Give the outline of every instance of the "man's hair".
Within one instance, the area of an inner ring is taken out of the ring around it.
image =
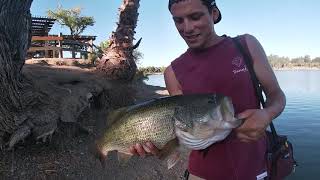
[[[199,0],[209,9],[207,10],[211,13],[212,10],[215,6],[216,8],[216,5],[215,0]],[[178,3],[182,1],[186,1],[184,0],[169,0],[168,7],[169,11],[171,10],[171,6],[176,3]]]

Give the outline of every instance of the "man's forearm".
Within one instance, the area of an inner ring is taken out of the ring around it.
[[[286,98],[282,90],[281,89],[277,91],[266,95],[266,105],[265,109],[268,113],[270,117],[271,121],[280,115],[283,110],[284,110],[286,103]]]

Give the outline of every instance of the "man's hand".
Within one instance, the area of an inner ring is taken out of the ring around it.
[[[150,142],[148,142],[144,144],[137,144],[133,146],[130,147],[130,152],[134,155],[138,155],[142,157],[146,157],[144,156],[149,155],[159,156],[160,155],[160,151],[155,145]]]
[[[265,135],[265,131],[268,126],[272,120],[268,113],[265,109],[250,109],[238,114],[238,118],[241,119],[245,119],[244,123],[238,128],[235,131],[238,138],[242,141],[247,142],[251,141],[255,141],[259,139]]]

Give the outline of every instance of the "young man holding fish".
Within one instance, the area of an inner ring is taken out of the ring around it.
[[[221,19],[221,14],[214,0],[169,0],[169,8],[178,31],[189,47],[187,51],[172,62],[170,66],[166,69],[164,74],[167,89],[171,95],[202,93],[220,93],[232,98],[237,118],[245,119],[244,123],[233,131],[227,138],[222,141],[209,146],[205,151],[192,151],[189,158],[189,165],[190,179],[239,180],[247,180],[262,179],[266,177],[266,163],[265,159],[266,147],[265,131],[271,121],[279,115],[283,110],[286,103],[285,96],[279,85],[272,69],[269,64],[265,53],[262,47],[258,41],[254,36],[246,34],[238,37],[251,56],[253,61],[254,70],[259,80],[262,84],[266,97],[267,107],[261,110],[254,90],[247,67],[241,54],[234,44],[231,37],[227,36],[220,36],[215,33],[214,27]],[[151,142],[144,144],[138,144],[130,149],[131,153],[143,156],[147,154],[151,154],[158,155],[161,150],[157,149]]]

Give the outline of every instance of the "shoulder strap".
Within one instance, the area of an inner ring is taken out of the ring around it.
[[[232,39],[238,50],[239,50],[243,57],[247,67],[250,74],[251,79],[253,84],[254,85],[256,94],[263,108],[265,107],[265,101],[262,92],[262,86],[257,77],[254,70],[253,66],[253,62],[251,56],[248,54],[249,52],[250,51],[246,52],[240,40],[241,37],[239,36],[232,38]],[[276,142],[277,145],[278,143],[278,136],[275,128],[273,122],[271,122],[270,125],[270,127],[274,142]]]

